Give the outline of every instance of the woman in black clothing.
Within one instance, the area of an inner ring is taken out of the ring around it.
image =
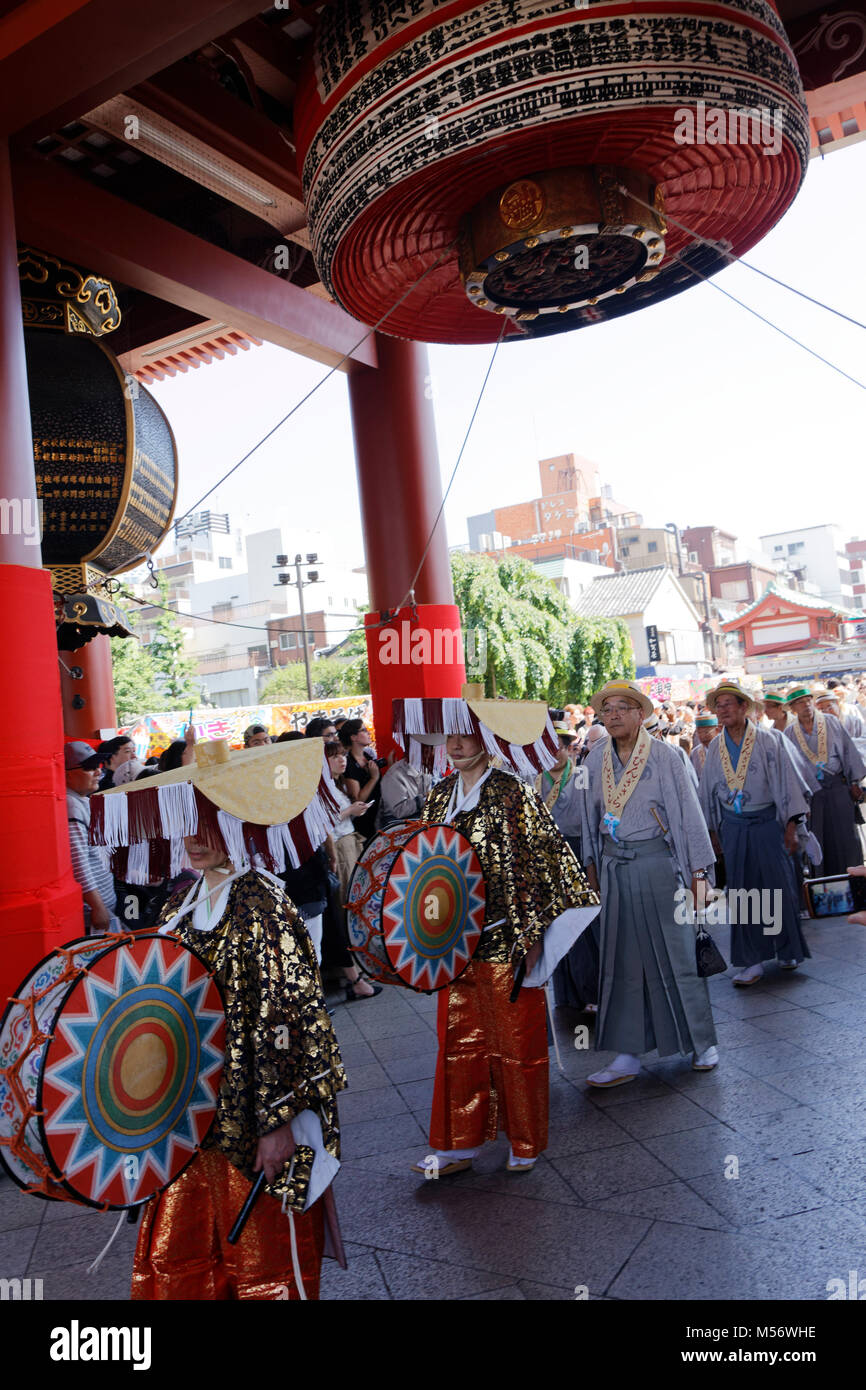
[[[351,1002],[381,993],[381,987],[361,978],[359,969],[349,952],[349,942],[346,923],[345,903],[353,870],[357,862],[361,840],[352,827],[364,812],[364,803],[350,800],[345,779],[346,751],[339,742],[325,743],[325,750],[340,809],[331,839],[334,857],[328,904],[324,919],[324,964],[336,966],[341,972],[346,1001]]]
[[[347,753],[347,764],[345,774],[345,790],[351,802],[373,802],[366,814],[354,820],[355,830],[363,842],[375,833],[376,814],[381,795],[380,772],[369,733],[360,719],[352,719],[345,722],[340,730],[340,741]]]
[[[114,773],[126,762],[135,757],[135,746],[132,739],[127,736],[116,736],[98,745],[97,752],[103,760],[103,775],[99,783],[99,791],[110,790],[114,785]]]

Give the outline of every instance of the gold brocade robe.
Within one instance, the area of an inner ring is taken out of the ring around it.
[[[517,959],[542,938],[547,927],[568,908],[598,904],[598,896],[591,890],[580,863],[535,792],[515,776],[495,769],[482,787],[477,808],[457,814],[450,823],[471,841],[480,861],[486,883],[486,923],[506,921],[484,932],[474,959],[502,964],[509,961],[515,945]],[[457,776],[456,772],[441,780],[428,796],[420,818],[427,824],[444,823]]]
[[[336,1096],[347,1084],[335,1034],[325,1005],[313,947],[300,915],[283,888],[252,870],[231,883],[226,908],[218,924],[210,932],[195,929],[190,913],[182,919],[174,933],[208,965],[222,988],[226,1019],[226,1055],[215,1120],[203,1146],[217,1148],[252,1181],[258,1138],[278,1128],[308,1108],[320,1117],[325,1147],[339,1158],[339,1133]],[[179,910],[188,889],[166,902],[158,923],[168,923]],[[265,1186],[267,1191],[278,1196],[284,1191],[284,1174]]]

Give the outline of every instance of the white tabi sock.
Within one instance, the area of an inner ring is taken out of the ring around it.
[[[509,1147],[509,1163],[513,1166],[529,1166],[533,1164],[537,1161],[537,1156],[531,1158],[519,1157],[514,1154],[513,1148]]]
[[[632,1054],[619,1054],[609,1066],[606,1070],[618,1073],[629,1074],[639,1072],[641,1067],[640,1058]]]

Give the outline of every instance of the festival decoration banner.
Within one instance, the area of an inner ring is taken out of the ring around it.
[[[316,701],[274,706],[264,705],[211,710],[174,711],[143,715],[117,731],[133,739],[139,759],[160,755],[174,740],[182,739],[188,724],[193,723],[197,742],[225,738],[231,747],[243,747],[243,732],[251,724],[262,724],[274,738],[286,731],[304,731],[308,722],[315,717],[362,719],[372,735],[372,703],[368,693]]]

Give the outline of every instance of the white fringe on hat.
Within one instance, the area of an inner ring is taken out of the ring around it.
[[[115,851],[129,846],[123,881],[144,886],[150,883],[151,846],[165,840],[169,847],[169,877],[191,867],[184,845],[184,837],[198,834],[200,814],[192,781],[135,789],[135,823],[144,830],[131,839],[128,795],[100,797],[91,807],[91,842]],[[267,846],[276,874],[301,866],[311,847],[314,852],[329,835],[339,812],[337,791],[324,757],[322,773],[314,800],[291,822],[254,829],[266,833]],[[250,851],[245,832],[246,822],[211,804],[223,843],[236,869],[271,868],[260,853]]]
[[[559,741],[552,720],[548,714],[542,735],[527,746],[512,744],[499,737],[476,717],[464,698],[408,698],[393,701],[394,724],[393,739],[407,754],[410,766],[430,769],[430,754],[415,736],[442,735],[443,742],[433,748],[432,767],[435,776],[446,772],[448,759],[443,738],[456,734],[480,737],[486,752],[492,757],[500,759],[523,778],[531,781],[539,772],[553,767],[559,754]]]

